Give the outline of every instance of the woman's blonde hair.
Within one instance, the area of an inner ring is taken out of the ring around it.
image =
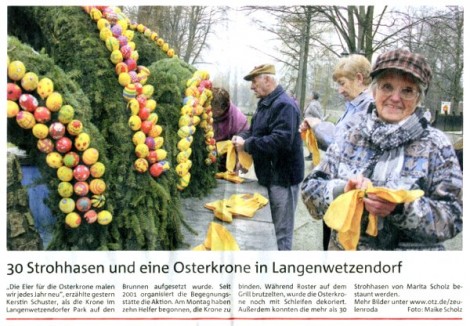
[[[371,70],[372,69],[371,64],[365,56],[357,54],[352,54],[348,56],[340,59],[336,65],[334,69],[332,77],[335,82],[340,78],[344,77],[351,80],[355,79],[357,73],[360,73],[363,77],[365,86],[368,86],[372,80],[370,76]]]

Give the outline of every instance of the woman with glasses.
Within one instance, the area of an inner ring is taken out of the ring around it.
[[[374,99],[362,121],[346,132],[343,142],[330,145],[324,160],[305,179],[301,186],[302,198],[313,218],[321,219],[332,202],[341,194],[358,189],[365,189],[371,184],[375,187],[383,187],[393,190],[411,190],[420,189],[424,192],[423,196],[411,202],[403,204],[396,204],[369,193],[363,199],[364,210],[360,222],[360,234],[356,250],[443,250],[442,242],[455,236],[462,231],[462,174],[452,145],[445,134],[429,125],[420,106],[429,87],[432,76],[430,67],[423,56],[401,49],[380,54],[371,70],[372,82],[370,86]],[[378,217],[377,234],[372,237],[366,230],[370,213]],[[333,231],[330,239],[329,250],[341,250],[345,249],[338,239],[338,231]]]

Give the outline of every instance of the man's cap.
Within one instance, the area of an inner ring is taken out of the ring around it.
[[[423,83],[427,90],[432,79],[432,73],[431,69],[423,55],[412,53],[404,49],[397,49],[381,54],[376,60],[372,68],[370,75],[373,78],[386,69],[391,69],[391,68],[403,71],[409,73],[414,76]]]
[[[249,74],[244,77],[244,80],[250,81],[256,76],[263,74],[271,74],[276,75],[275,66],[271,64],[264,64],[262,65],[256,66],[253,70],[249,72]]]

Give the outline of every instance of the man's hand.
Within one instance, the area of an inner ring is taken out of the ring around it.
[[[233,136],[232,139],[232,143],[235,147],[238,153],[239,152],[244,152],[244,146],[245,140],[241,137],[237,136]]]
[[[369,194],[363,199],[364,203],[364,206],[367,211],[379,217],[385,217],[389,215],[394,211],[397,204],[393,203],[390,202],[380,198],[373,194]]]

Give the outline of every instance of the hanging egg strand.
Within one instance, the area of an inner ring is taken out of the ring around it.
[[[153,85],[145,85],[151,71],[146,67],[137,65],[139,55],[135,48],[135,44],[133,41],[134,31],[128,28],[130,21],[118,8],[104,7],[84,7],[84,9],[97,24],[100,37],[110,52],[110,60],[115,66],[115,72],[118,77],[118,82],[123,88],[123,96],[130,114],[128,121],[128,126],[134,133],[132,140],[134,144],[136,159],[133,165],[135,170],[140,173],[148,172],[154,177],[158,177],[170,168],[167,158],[167,152],[162,148],[165,140],[161,137],[162,127],[157,124],[159,115],[155,112],[157,105],[156,101],[152,98],[154,91]]]
[[[90,136],[84,132],[82,122],[74,118],[74,108],[68,104],[64,105],[62,95],[54,90],[54,82],[46,77],[41,79],[33,72],[26,72],[26,68],[23,62],[16,60],[11,63],[8,56],[7,65],[7,75],[10,80],[7,84],[7,118],[14,118],[21,128],[31,130],[34,137],[38,138],[37,145],[38,150],[46,154],[46,162],[49,167],[57,170],[56,174],[60,181],[57,191],[62,198],[59,203],[59,208],[65,215],[65,224],[71,228],[78,228],[84,218],[89,224],[97,222],[102,225],[108,225],[112,220],[112,214],[106,210],[100,210],[105,204],[105,197],[106,183],[101,178],[105,172],[105,165],[99,161],[99,150],[90,147]],[[39,95],[40,99],[31,93],[35,91]]]

